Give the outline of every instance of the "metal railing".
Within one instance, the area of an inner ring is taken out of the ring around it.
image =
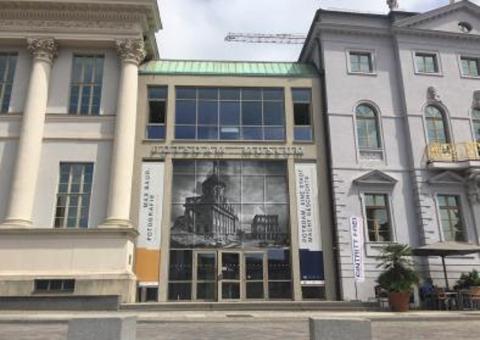
[[[427,146],[426,154],[429,162],[452,162],[475,161],[480,160],[480,142],[466,142],[464,143],[453,144],[451,143],[446,144],[440,143],[433,143]]]

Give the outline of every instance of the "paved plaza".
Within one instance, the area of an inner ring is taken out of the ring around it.
[[[480,315],[464,313],[420,313],[398,315],[387,313],[318,313],[314,312],[264,313],[221,313],[217,312],[191,313],[169,313],[169,317],[162,318],[162,313],[142,313],[138,315],[139,321],[137,328],[137,340],[207,340],[212,339],[245,340],[276,340],[280,339],[297,340],[308,340],[308,316],[325,317],[367,317],[372,319],[373,334],[374,340],[389,340],[393,339],[410,340],[418,340],[427,339],[431,340],[472,339],[472,335],[477,333],[480,328]],[[13,314],[0,313],[0,340],[65,340],[67,331],[67,319],[72,316],[59,313],[39,314],[35,313]],[[73,317],[86,315],[75,314]]]

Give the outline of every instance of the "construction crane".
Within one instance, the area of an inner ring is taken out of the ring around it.
[[[303,34],[271,34],[249,33],[227,33],[229,34],[225,37],[225,41],[230,42],[258,43],[277,44],[303,44],[307,37]]]

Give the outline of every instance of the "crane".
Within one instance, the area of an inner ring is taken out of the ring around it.
[[[306,39],[306,35],[302,34],[272,34],[250,33],[228,33],[226,37],[225,36],[225,41],[230,42],[260,43],[277,44],[303,44]]]

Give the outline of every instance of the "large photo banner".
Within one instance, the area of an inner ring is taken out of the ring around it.
[[[300,163],[295,165],[296,179],[297,210],[298,222],[301,281],[301,285],[315,285],[324,284],[324,266],[322,246],[321,229],[318,203],[318,195],[317,172],[315,163]]]
[[[141,185],[141,191],[138,226],[139,236],[137,240],[136,257],[136,273],[140,283],[153,283],[158,282],[160,259],[161,229],[164,187],[164,162],[142,162]]]
[[[365,282],[364,257],[364,246],[363,223],[363,219],[359,217],[351,217],[350,220],[351,231],[352,249],[352,257],[354,280],[357,282]]]

